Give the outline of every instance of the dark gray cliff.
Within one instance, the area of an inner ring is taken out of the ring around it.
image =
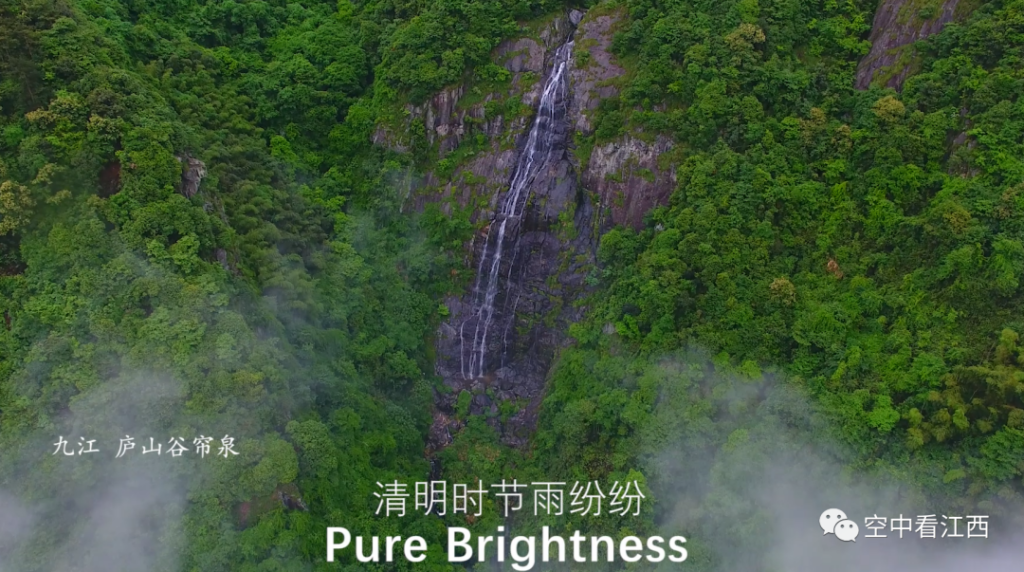
[[[446,302],[451,314],[438,331],[436,370],[448,390],[436,394],[436,412],[430,446],[437,449],[449,443],[467,415],[485,415],[506,443],[517,446],[525,444],[533,428],[548,374],[569,323],[578,320],[580,311],[571,304],[583,291],[596,244],[593,221],[595,213],[588,194],[581,190],[569,149],[572,133],[570,74],[571,35],[582,14],[571,13],[553,20],[535,38],[522,38],[502,45],[495,55],[513,75],[513,94],[534,111],[507,121],[501,116],[479,120],[491,145],[455,170],[455,175],[447,182],[430,181],[420,196],[436,200],[451,198],[463,205],[476,204],[475,215],[482,228],[471,245],[471,267],[476,270],[472,289]],[[458,123],[447,129],[449,136],[461,132]]]
[[[466,271],[474,274],[469,290],[445,301],[451,313],[438,330],[436,372],[444,380],[445,390],[437,392],[429,448],[434,451],[450,443],[469,415],[484,415],[506,443],[517,446],[525,444],[534,426],[550,368],[565,340],[568,325],[580,319],[584,310],[574,303],[587,291],[586,278],[593,269],[597,238],[611,224],[640,225],[647,210],[666,201],[675,186],[674,170],[659,159],[673,147],[668,139],[634,134],[593,146],[584,158],[575,144],[594,135],[593,114],[602,99],[616,96],[627,73],[610,52],[612,34],[625,13],[604,7],[587,14],[573,10],[536,25],[526,36],[501,43],[492,57],[511,74],[503,88],[486,90],[470,84],[447,88],[423,104],[405,106],[403,120],[378,127],[374,142],[402,152],[411,149],[412,129],[421,129],[437,160],[433,170],[424,174],[410,197],[411,208],[421,209],[428,203],[469,207],[479,230],[466,248]],[[544,163],[531,172],[520,201],[508,208],[525,152],[543,150]],[[555,100],[544,95],[562,58],[566,60]],[[542,117],[541,143],[530,137],[539,113]]]
[[[644,215],[652,208],[666,203],[676,185],[674,164],[662,165],[661,157],[673,149],[672,142],[666,136],[644,137],[640,134],[632,133],[615,140],[594,145],[588,156],[579,158],[582,186],[596,195],[604,225],[622,225],[640,228]],[[579,24],[571,81],[574,96],[569,114],[573,117],[577,138],[581,140],[594,134],[593,114],[603,99],[617,96],[627,73],[610,51],[611,41],[617,25],[627,17],[621,8],[608,12],[590,11]]]
[[[550,20],[532,35],[501,42],[492,55],[493,59],[511,73],[511,81],[507,90],[482,94],[472,93],[478,88],[459,85],[443,90],[421,105],[406,105],[405,110],[407,118],[401,127],[379,126],[374,136],[374,143],[402,152],[409,150],[411,135],[409,131],[415,119],[423,122],[428,143],[436,147],[439,160],[444,159],[466,142],[467,138],[483,135],[486,141],[484,147],[459,164],[449,177],[440,177],[433,171],[426,173],[423,181],[414,191],[413,201],[416,208],[422,208],[426,203],[453,200],[462,207],[474,206],[474,221],[487,220],[493,213],[495,197],[507,183],[516,160],[520,141],[532,118],[532,114],[510,114],[504,111],[509,100],[519,101],[529,109],[535,109],[540,98],[542,77],[546,72],[546,59],[568,36],[573,25],[567,15]],[[492,113],[488,113],[489,104],[500,103]]]
[[[872,47],[869,53],[859,62],[855,83],[857,89],[865,89],[875,84],[900,90],[907,77],[915,71],[914,43],[940,32],[946,24],[967,14],[975,3],[971,0],[881,0],[875,15],[870,36]]]

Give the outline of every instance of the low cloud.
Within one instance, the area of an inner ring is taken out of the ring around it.
[[[24,445],[16,452],[5,452],[4,478],[0,490],[0,572],[20,572],[24,570],[50,570],[58,572],[176,571],[181,542],[180,525],[187,500],[184,476],[167,455],[139,455],[149,436],[166,444],[168,423],[174,418],[172,411],[180,406],[181,388],[176,382],[155,376],[135,375],[111,380],[73,403],[67,416],[55,425],[64,429],[39,430],[22,441]],[[67,456],[55,446],[62,437],[69,453],[78,451],[79,435],[93,441],[99,452]],[[127,432],[135,437],[135,448],[117,459],[120,440]]]
[[[890,476],[866,467],[854,468],[859,458],[835,438],[836,432],[820,409],[794,385],[775,379],[749,379],[714,373],[707,356],[699,352],[689,352],[664,362],[660,369],[664,377],[662,403],[653,414],[675,422],[674,433],[649,451],[644,472],[653,476],[654,491],[667,515],[660,532],[665,535],[687,533],[692,556],[685,565],[692,570],[716,570],[732,572],[961,572],[965,570],[1020,571],[1024,533],[1011,518],[989,518],[988,538],[968,537],[967,519],[958,520],[956,533],[965,537],[951,539],[953,520],[948,520],[947,538],[943,538],[943,508],[932,504],[911,482],[918,468],[909,460],[902,463],[904,474]],[[855,542],[845,542],[821,530],[818,517],[828,508],[841,508],[861,529]],[[875,533],[865,527],[865,518],[877,515],[886,519],[909,518],[914,522],[902,538],[888,527]],[[707,399],[715,402],[715,412],[703,418],[692,411],[696,399],[682,399],[680,387],[687,387],[693,397],[703,390]],[[920,538],[918,516],[935,515],[936,538]],[[1003,506],[1004,514],[1024,516],[1024,507]],[[954,512],[946,517],[968,517]],[[867,538],[874,533],[887,538]]]

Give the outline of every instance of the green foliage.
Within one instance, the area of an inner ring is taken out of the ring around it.
[[[374,2],[364,8],[363,15],[368,20],[375,18],[384,23],[400,19],[401,24],[380,39],[386,45],[376,74],[392,93],[402,94],[417,104],[442,88],[461,81],[470,69],[476,68],[480,78],[486,81],[501,80],[509,72],[490,63],[490,52],[500,41],[518,31],[517,21],[542,14],[554,7],[554,3],[544,1],[504,0],[493,2],[477,0],[454,0],[429,4],[407,19],[405,12],[385,2]]]
[[[358,534],[382,534],[390,525],[374,516],[374,482],[428,475],[429,466],[422,454],[432,399],[430,338],[438,320],[438,299],[456,283],[452,278],[462,240],[472,231],[467,213],[403,215],[405,166],[369,144],[377,113],[369,88],[386,45],[377,17],[391,9],[389,33],[401,34],[415,17],[379,4],[251,2],[124,3],[101,2],[0,2],[0,228],[2,235],[0,358],[0,487],[29,502],[38,519],[10,564],[20,570],[52,570],[63,556],[57,538],[76,538],[87,530],[92,497],[115,494],[117,461],[70,458],[64,471],[57,456],[36,462],[56,438],[76,431],[109,444],[129,433],[138,441],[180,434],[185,442],[215,430],[212,455],[224,431],[234,437],[239,455],[230,459],[172,459],[154,466],[161,483],[182,487],[183,514],[148,514],[181,540],[158,565],[183,569],[307,569],[323,561],[323,528],[346,520]],[[428,518],[409,522],[434,545],[440,545],[444,530]],[[299,494],[310,511],[286,511],[276,493]],[[196,194],[185,197],[182,178],[203,173]]]
[[[458,395],[455,409],[457,418],[464,420],[468,417],[469,411],[473,396],[469,391],[463,390]]]
[[[533,453],[549,475],[598,478],[635,466],[642,468],[653,489],[708,518],[693,518],[694,537],[731,539],[711,569],[764,568],[762,560],[739,563],[730,554],[767,554],[746,531],[760,521],[744,490],[763,454],[793,440],[823,449],[838,443],[847,453],[831,452],[833,463],[926,491],[930,504],[964,512],[983,510],[1008,518],[1022,498],[1021,429],[1024,425],[1024,358],[1019,342],[1024,297],[1020,291],[1024,166],[1021,57],[1024,3],[994,2],[921,45],[922,72],[908,79],[903,94],[852,89],[856,62],[866,51],[862,36],[871,15],[858,3],[665,3],[625,1],[630,17],[612,43],[621,61],[633,63],[620,98],[602,101],[595,122],[598,141],[643,128],[671,135],[686,154],[676,168],[678,187],[668,204],[649,213],[643,230],[613,229],[600,238],[601,290],[588,300],[589,317],[569,329],[577,344],[563,352],[552,376]],[[791,408],[814,407],[775,417],[760,414],[797,389]],[[826,419],[831,429],[809,434],[800,419]],[[708,349],[714,360],[681,351],[691,345]],[[664,457],[677,455],[687,461],[666,472]],[[660,508],[659,518],[676,518],[672,506]]]
[[[438,163],[420,118],[410,126],[416,164],[370,145],[378,123],[456,83],[505,91],[510,78],[490,53],[525,20],[563,8],[546,1],[347,2],[214,1],[161,2],[0,0],[0,451],[0,486],[29,503],[39,518],[12,559],[19,571],[52,570],[62,562],[61,541],[88,532],[92,501],[119,485],[105,463],[42,455],[57,437],[82,430],[108,442],[142,431],[190,440],[212,431],[238,438],[238,457],[147,466],[185,491],[181,515],[162,504],[143,520],[169,523],[162,567],[186,570],[325,570],[323,529],[343,523],[359,535],[395,533],[395,523],[374,516],[376,482],[428,478],[424,439],[433,421],[433,334],[448,308],[439,302],[468,283],[464,247],[474,231],[470,209],[438,204],[411,215],[407,201],[417,165],[448,176],[487,142],[475,136]],[[614,229],[600,237],[598,270],[586,278],[598,290],[552,373],[533,446],[520,452],[504,446],[486,416],[469,415],[472,393],[456,397],[464,428],[439,455],[448,481],[636,479],[651,500],[640,515],[591,520],[572,515],[513,522],[525,534],[543,525],[617,535],[651,533],[680,507],[700,515],[690,563],[702,570],[756,568],[765,516],[743,496],[756,468],[825,443],[851,451],[832,455],[843,466],[910,481],[943,508],[997,514],[1022,495],[1024,443],[1024,291],[1024,133],[1021,0],[991,2],[920,46],[921,72],[907,80],[903,94],[851,89],[871,14],[859,2],[673,2],[626,0],[612,48],[629,67],[619,96],[599,102],[593,136],[576,136],[585,163],[593,146],[628,134],[667,134],[677,143],[677,189],[669,204],[649,212],[645,229]],[[401,529],[441,547],[446,523],[491,529],[499,523],[492,503],[482,519],[409,517]],[[531,112],[515,98],[492,98],[485,116],[521,117]],[[662,502],[680,479],[692,484],[678,506]],[[281,492],[300,495],[309,511],[284,510]],[[524,404],[503,400],[497,408],[505,421]],[[450,570],[437,553],[421,569]],[[681,350],[692,344],[709,349],[714,359]],[[739,538],[750,552],[712,542]],[[203,171],[196,193],[182,183]]]

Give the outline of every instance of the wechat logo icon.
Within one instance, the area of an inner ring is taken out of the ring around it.
[[[848,519],[846,515],[841,509],[831,508],[824,511],[819,518],[819,523],[823,531],[823,536],[832,533],[840,540],[844,542],[855,542],[859,532],[859,528],[856,522]]]

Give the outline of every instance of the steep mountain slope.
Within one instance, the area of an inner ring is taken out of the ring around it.
[[[978,2],[958,0],[930,1],[883,0],[876,10],[870,36],[871,50],[860,62],[857,72],[856,85],[858,89],[866,89],[870,84],[875,83],[899,90],[914,67],[913,44],[937,33],[949,22],[966,17]]]
[[[1017,527],[1024,488],[1023,294],[1024,3],[759,0],[582,2],[445,0],[436,2],[0,0],[0,566],[15,570],[287,570],[366,569],[349,552],[341,564],[324,563],[324,527],[344,525],[360,535],[419,534],[432,546],[425,564],[397,563],[381,569],[454,570],[444,557],[445,526],[587,534],[685,534],[693,570],[940,569],[956,543],[904,560],[880,551],[882,562],[843,561],[829,547],[810,554],[795,522],[845,490],[850,509],[991,515],[993,532]],[[506,520],[489,497],[482,514],[378,516],[378,482],[637,481],[646,497],[640,514],[534,515],[532,499]],[[464,354],[459,329],[488,307],[500,332]],[[96,439],[101,455],[70,455],[81,439]],[[238,456],[216,456],[222,437],[233,437]],[[172,458],[165,449],[180,436],[190,454]],[[130,435],[137,447],[118,458],[118,444]],[[141,455],[151,436],[166,452]],[[545,160],[521,169],[531,151]],[[209,456],[194,452],[210,436]]]

